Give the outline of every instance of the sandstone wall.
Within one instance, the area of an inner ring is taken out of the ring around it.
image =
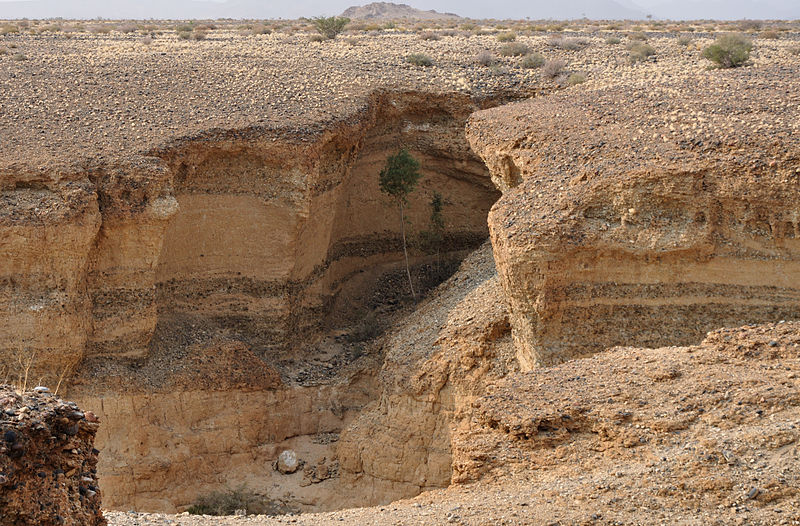
[[[157,324],[167,333],[178,333],[189,323],[199,323],[234,336],[260,351],[288,345],[296,334],[307,334],[325,324],[333,299],[351,277],[365,270],[375,278],[400,264],[399,221],[377,188],[377,174],[384,159],[403,145],[421,159],[425,176],[408,209],[412,233],[424,229],[428,220],[427,203],[435,189],[446,198],[447,253],[458,258],[481,242],[489,232],[483,219],[497,194],[487,183],[485,167],[463,142],[463,123],[478,104],[464,96],[377,93],[356,113],[323,129],[217,132],[172,143],[146,157],[132,157],[124,162],[101,160],[67,169],[2,174],[0,225],[0,317],[1,355],[7,368],[17,375],[19,361],[33,360],[36,375],[52,383],[88,355],[130,360],[146,356]],[[426,261],[422,252],[412,252],[416,262]]]
[[[745,82],[734,74],[708,73],[697,79],[605,88],[509,106],[476,114],[468,127],[468,138],[492,171],[493,180],[506,193],[490,213],[489,222],[496,260],[511,310],[512,326],[520,363],[527,368],[559,362],[621,344],[655,347],[698,343],[707,331],[720,327],[800,317],[800,243],[798,239],[800,152],[795,126],[797,105],[772,93],[780,93],[784,82],[779,72],[772,72],[770,88]],[[739,92],[733,100],[718,101],[716,93]]]

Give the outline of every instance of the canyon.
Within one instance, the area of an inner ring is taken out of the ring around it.
[[[91,132],[77,133],[72,146],[9,122],[37,118],[24,110],[0,122],[8,141],[0,146],[0,355],[6,380],[49,386],[97,416],[98,474],[105,509],[168,513],[183,512],[205,494],[246,487],[279,513],[318,512],[382,505],[401,499],[455,501],[435,520],[452,522],[463,503],[495,517],[475,496],[511,488],[538,495],[516,523],[534,519],[528,513],[570,520],[590,520],[586,494],[612,485],[630,503],[642,473],[657,499],[640,512],[657,521],[660,507],[680,516],[674,472],[685,471],[696,507],[726,521],[743,500],[726,495],[751,491],[747,464],[727,458],[768,455],[749,514],[765,523],[797,500],[791,469],[797,461],[797,323],[800,313],[798,218],[800,159],[797,63],[780,41],[744,72],[702,69],[691,51],[638,67],[613,61],[614,53],[595,42],[585,55],[596,79],[570,88],[514,72],[506,77],[469,65],[459,37],[436,48],[451,61],[426,78],[382,79],[407,47],[430,45],[400,34],[385,38],[382,64],[339,41],[319,50],[332,60],[354,60],[329,78],[315,74],[320,57],[281,35],[270,35],[248,48],[222,40],[203,43],[204,57],[234,77],[242,107],[220,101],[232,87],[219,79],[221,93],[186,109],[141,107],[130,100],[86,112]],[[179,42],[157,43],[177,58],[115,38],[99,36],[57,45],[92,52],[100,67],[119,68],[108,89],[150,61],[164,61],[163,71],[194,69],[202,58]],[[405,279],[399,213],[380,192],[377,175],[387,158],[403,146],[421,163],[423,178],[407,204],[412,274],[422,297],[411,299]],[[268,55],[273,46],[289,51],[264,73],[289,72],[291,88],[270,85],[261,99],[235,76],[254,64],[241,50]],[[427,250],[416,240],[428,226],[433,193],[444,196],[445,235],[437,251]],[[148,129],[136,140],[124,126],[97,138],[97,114]],[[279,470],[278,456],[292,450],[300,461],[296,471]],[[36,93],[19,92],[8,106],[35,107]],[[637,512],[609,501],[602,509],[628,520]],[[297,93],[297,100],[261,107],[280,93]],[[329,93],[331,113],[307,116]],[[371,520],[345,510],[324,520]],[[55,86],[47,95],[54,108],[67,103]],[[32,66],[22,64],[14,79],[25,85]],[[707,468],[701,449],[726,466]],[[404,501],[394,511],[415,514],[414,505]],[[112,50],[124,58],[114,67],[106,62]],[[364,79],[353,81],[354,63],[365,69]],[[33,48],[52,44],[43,39],[23,42]],[[111,524],[124,524],[125,516],[109,513]],[[660,49],[674,49],[672,39],[664,36]]]

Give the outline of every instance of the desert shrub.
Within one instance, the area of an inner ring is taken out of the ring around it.
[[[12,56],[12,60],[17,61],[23,61],[27,60],[27,56],[22,53],[16,53]]]
[[[771,31],[766,31],[760,34],[760,37],[765,39],[776,40],[780,38],[779,32],[770,30]]]
[[[205,31],[201,31],[197,30],[199,31],[194,31],[192,34],[192,39],[196,41],[200,41],[208,39],[207,38],[207,34]]]
[[[441,36],[450,37],[456,36],[458,33],[457,31],[453,30],[443,30],[445,31],[441,31],[440,34]]]
[[[5,25],[1,27],[0,28],[0,35],[6,35],[10,34],[17,33],[19,32],[19,28],[17,26],[8,24],[10,25]]]
[[[440,40],[440,36],[436,33],[431,31],[427,31],[420,34],[420,38],[423,40],[430,41],[435,41]]]
[[[742,66],[749,60],[753,45],[751,40],[740,34],[727,34],[720,37],[712,44],[707,47],[703,50],[703,56],[714,63],[721,68],[730,68]]]
[[[800,46],[796,46],[789,48],[789,52],[794,55],[800,55]]]
[[[606,38],[605,43],[609,45],[617,45],[621,43],[621,39],[618,37],[610,37]]]
[[[178,39],[183,40],[187,40],[191,39],[193,33],[189,32],[183,31],[182,32],[178,32],[177,35]]]
[[[504,45],[500,47],[499,54],[502,56],[507,57],[518,56],[522,56],[528,53],[529,49],[527,45],[521,43],[513,42]]]
[[[272,33],[272,29],[265,25],[258,25],[251,28],[250,31],[252,35],[267,35]]]
[[[586,80],[586,75],[582,73],[572,73],[567,79],[567,85],[572,86],[584,83]]]
[[[505,32],[497,35],[497,41],[505,43],[512,42],[516,40],[516,34],[513,32]]]
[[[760,30],[762,26],[762,22],[757,20],[746,20],[741,21],[739,25],[740,30],[745,31],[755,31]]]
[[[323,35],[319,34],[309,35],[309,41],[312,42],[322,42],[326,40],[326,39]]]
[[[477,29],[478,27],[476,24],[472,23],[465,23],[460,26],[460,30],[467,31],[473,31]]]
[[[428,67],[433,65],[433,60],[428,56],[424,54],[418,53],[414,53],[416,54],[411,54],[406,57],[406,62],[418,66],[424,67]]]
[[[693,40],[691,37],[685,36],[680,36],[682,37],[678,37],[677,41],[678,45],[685,47],[689,45]]]
[[[534,69],[541,68],[545,63],[545,57],[538,53],[532,53],[523,57],[520,63],[520,67],[527,69]]]
[[[479,54],[476,58],[476,64],[487,67],[492,65],[497,61],[494,55],[488,51],[484,51]]]
[[[187,509],[188,513],[195,515],[209,515],[218,516],[233,515],[243,509],[246,515],[262,514],[268,512],[268,504],[265,500],[246,488],[246,486],[242,486],[236,489],[230,489],[223,491],[217,491],[198,497],[194,504]]]
[[[175,27],[175,31],[178,33],[187,32],[192,32],[194,28],[192,24],[180,24]]]
[[[650,45],[642,43],[634,43],[628,46],[629,54],[629,59],[631,63],[643,62],[651,57],[656,55],[656,50]]]
[[[558,59],[546,61],[542,68],[542,77],[549,79],[553,79],[557,77],[562,74],[564,69],[566,65],[565,61]]]
[[[566,24],[560,23],[562,24],[552,24],[548,25],[545,27],[546,31],[551,32],[562,32],[567,27]]]
[[[127,34],[137,31],[137,27],[135,25],[129,24],[125,24],[117,27],[117,30],[122,33]]]
[[[648,39],[647,35],[645,33],[641,32],[635,32],[628,35],[628,38],[633,41],[647,41]]]
[[[350,19],[345,17],[326,17],[321,16],[310,19],[315,29],[323,36],[327,39],[335,39],[345,28],[350,21]]]
[[[141,41],[144,45],[148,45],[152,44],[153,40],[153,38],[148,36],[149,37],[144,37]]]
[[[587,39],[568,38],[564,38],[560,36],[555,37],[550,39],[548,43],[551,47],[555,47],[561,49],[571,51],[578,51],[588,47],[589,43]]]

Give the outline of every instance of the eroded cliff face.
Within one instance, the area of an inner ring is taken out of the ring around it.
[[[432,425],[408,429],[408,440],[429,442],[392,469],[362,460],[363,450],[347,457],[349,479],[339,477],[338,438],[364,406],[378,398],[381,388],[374,379],[382,351],[366,349],[350,331],[355,323],[374,333],[364,315],[389,300],[388,316],[403,305],[397,289],[406,285],[393,277],[402,261],[399,216],[379,191],[377,175],[388,156],[405,146],[421,162],[423,177],[406,210],[412,239],[428,226],[430,198],[435,190],[444,196],[445,238],[438,257],[411,246],[415,279],[427,287],[487,238],[486,214],[499,193],[492,186],[486,168],[463,139],[464,122],[480,105],[466,96],[383,92],[374,94],[356,115],[316,128],[218,132],[177,141],[121,164],[103,160],[62,172],[4,177],[2,231],[3,320],[2,357],[9,375],[24,374],[28,363],[30,381],[56,385],[63,376],[70,397],[98,413],[104,423],[97,442],[103,453],[99,467],[106,506],[161,511],[182,510],[205,492],[241,482],[292,509],[327,509],[360,503],[376,481],[390,481],[374,492],[378,501],[390,500],[449,482],[448,414],[457,406],[446,389],[438,401],[410,399],[402,389],[395,401],[409,426],[419,417]],[[291,477],[276,472],[271,465],[283,449],[295,449],[306,467]],[[440,431],[431,442],[422,435],[435,428]]]
[[[800,152],[797,136],[798,101],[784,95],[786,81],[778,70],[769,73],[770,84],[743,82],[733,73],[707,73],[700,79],[664,81],[560,95],[479,113],[471,119],[467,133],[473,147],[486,160],[497,186],[506,192],[490,213],[489,224],[498,268],[509,303],[518,359],[525,368],[553,364],[622,344],[652,347],[698,343],[707,331],[720,327],[800,317],[800,245],[798,241]],[[719,95],[733,90],[740,95],[722,100]]]

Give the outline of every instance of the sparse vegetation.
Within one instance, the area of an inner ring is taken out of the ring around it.
[[[631,41],[638,41],[643,42],[648,40],[648,38],[646,34],[642,32],[636,32],[629,34],[628,37]]]
[[[408,259],[407,243],[405,229],[405,207],[408,201],[408,197],[415,188],[421,176],[419,169],[419,162],[403,147],[394,155],[389,157],[379,175],[379,186],[382,193],[390,197],[398,208],[400,213],[402,240],[406,269],[412,297],[416,298],[416,294],[413,286]]]
[[[243,512],[248,515],[262,514],[268,512],[268,503],[245,486],[238,487],[240,488],[213,492],[198,498],[194,504],[188,508],[188,513],[195,515],[206,515],[219,516],[232,515]]]
[[[605,43],[609,45],[617,45],[621,43],[621,39],[617,37],[609,37],[605,39]]]
[[[325,39],[332,40],[336,38],[339,34],[343,32],[346,26],[350,23],[350,19],[345,17],[328,17],[321,16],[310,19],[314,27]]]
[[[420,38],[423,40],[430,41],[435,41],[440,40],[440,36],[436,33],[431,31],[427,31],[420,34]]]
[[[496,62],[496,58],[491,52],[485,51],[479,54],[476,58],[476,64],[486,67],[492,66]]]
[[[521,43],[513,42],[512,43],[506,44],[501,47],[499,51],[500,55],[505,57],[522,56],[528,53],[529,49],[527,45]]]
[[[727,34],[720,37],[712,44],[707,47],[703,50],[703,56],[715,64],[720,68],[732,68],[742,66],[748,62],[750,58],[750,53],[753,48],[753,44],[751,40],[743,35],[739,34]]]
[[[772,40],[776,40],[780,38],[779,32],[772,30],[768,31],[766,31],[760,34],[760,38]]]
[[[548,43],[550,46],[569,51],[579,51],[589,46],[588,40],[575,38],[564,38],[561,36],[557,36],[550,39]]]
[[[411,54],[406,57],[406,62],[418,66],[425,67],[429,67],[433,65],[433,60],[428,56],[424,54],[418,53],[414,53],[416,54]]]
[[[693,39],[691,37],[685,36],[680,36],[682,37],[678,37],[677,42],[679,46],[685,47],[692,43]]]
[[[500,42],[506,43],[515,41],[517,37],[516,33],[512,32],[505,32],[497,35],[497,40]]]
[[[651,46],[647,44],[637,42],[628,46],[629,54],[629,59],[631,63],[643,62],[656,55],[656,50]]]
[[[582,73],[572,73],[567,79],[567,85],[572,86],[584,83],[586,80],[586,75]]]
[[[546,62],[542,67],[542,76],[547,79],[554,79],[563,73],[563,71],[566,66],[566,62],[560,59],[554,59]]]
[[[541,68],[545,63],[545,57],[538,53],[532,53],[523,57],[520,63],[520,67],[527,69],[532,69]]]

